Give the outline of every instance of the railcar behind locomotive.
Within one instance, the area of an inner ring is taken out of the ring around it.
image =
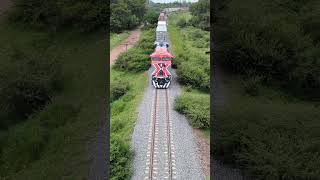
[[[158,46],[165,47],[168,45],[167,40],[167,26],[164,24],[159,24],[156,29],[156,40],[155,44]]]

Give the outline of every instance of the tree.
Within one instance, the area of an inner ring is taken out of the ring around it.
[[[111,12],[110,25],[111,31],[116,32],[120,32],[123,30],[127,29],[131,29],[135,27],[144,20],[144,16],[146,11],[145,2],[144,0],[119,0],[117,1],[113,1],[110,6]]]
[[[193,25],[202,29],[205,30],[209,31],[210,29],[210,1],[208,0],[199,0],[198,2],[191,5],[190,7],[190,11],[193,16],[190,21]]]
[[[154,25],[157,24],[159,15],[159,12],[154,10],[148,10],[144,17],[144,21],[147,23]]]

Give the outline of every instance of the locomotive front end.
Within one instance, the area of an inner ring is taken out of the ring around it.
[[[156,88],[161,88],[165,89],[169,87],[172,80],[172,75],[173,75],[171,66],[172,64],[172,59],[173,57],[170,52],[168,52],[167,48],[156,48],[156,49],[152,55],[151,53],[151,58],[152,72],[152,78],[151,76],[153,86]]]

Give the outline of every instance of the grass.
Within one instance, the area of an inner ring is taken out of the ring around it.
[[[202,131],[206,140],[210,143],[210,128],[208,129],[206,129]]]
[[[120,98],[112,102],[111,107],[111,117],[110,128],[111,132],[110,137],[110,156],[111,172],[110,176],[112,180],[121,179],[130,179],[132,172],[132,163],[133,153],[131,147],[131,136],[135,123],[137,119],[137,108],[142,99],[147,82],[148,76],[146,70],[138,71],[134,71],[126,69],[119,69],[114,66],[111,69],[111,84],[117,84],[117,82],[124,82],[128,83],[128,87],[125,92]],[[130,50],[134,51],[139,50],[140,54],[145,54],[145,50],[140,47],[146,43],[153,42],[154,39],[150,38],[150,31],[143,31],[140,38],[139,42]]]
[[[214,147],[215,156],[220,157],[227,163],[236,164],[256,179],[318,179],[320,172],[318,168],[320,163],[320,157],[319,153],[320,147],[319,139],[320,125],[319,121],[320,117],[320,108],[319,104],[302,101],[284,93],[283,91],[268,87],[261,87],[259,95],[253,96],[246,95],[244,85],[241,81],[241,77],[232,75],[224,81],[228,94],[228,99],[225,105],[217,108],[216,121],[216,127]]]
[[[63,179],[86,179],[87,177],[90,161],[88,157],[87,143],[90,139],[94,138],[101,125],[100,124],[101,120],[105,117],[105,91],[106,69],[105,55],[106,41],[102,41],[104,33],[85,34],[85,35],[68,31],[55,34],[49,34],[11,25],[2,25],[0,28],[0,42],[1,46],[6,46],[0,52],[0,56],[4,56],[5,48],[11,44],[15,44],[24,49],[28,43],[41,38],[51,38],[50,43],[55,45],[53,51],[62,56],[63,68],[63,75],[64,79],[62,92],[55,96],[50,104],[47,105],[42,111],[35,113],[22,123],[9,129],[1,150],[1,161],[5,162],[1,168],[2,179],[26,179],[39,180],[46,179],[50,180]]]
[[[129,35],[129,32],[125,32],[127,31],[120,33],[119,34],[115,33],[111,33],[110,36],[110,49],[111,49],[117,46],[122,42],[129,37],[130,33]]]
[[[201,56],[210,57],[209,55],[205,55],[205,52],[210,50],[209,45],[208,47],[200,48],[195,47],[193,43],[194,43],[194,39],[191,38],[193,32],[197,30],[199,30],[203,33],[201,38],[205,38],[209,41],[206,42],[209,43],[210,32],[203,31],[197,28],[190,26],[185,27],[180,29],[180,28],[176,26],[177,21],[181,18],[183,17],[187,19],[187,20],[191,18],[191,16],[190,12],[184,12],[180,13],[173,13],[169,18],[169,25],[168,29],[170,37],[169,37],[171,42],[174,42],[171,47],[173,52],[176,54],[181,54],[186,53],[186,48],[191,50],[195,55],[195,56],[199,55]]]
[[[142,99],[144,90],[146,86],[147,80],[147,74],[144,72],[136,74],[118,71],[113,69],[111,72],[111,83],[120,79],[123,81],[129,81],[129,91],[127,91],[125,95],[111,104],[111,113],[110,132],[111,142],[110,146],[111,150],[111,179],[127,179],[131,176],[132,167],[131,169],[132,153],[130,148],[131,140],[131,136],[135,123],[137,119],[137,108]]]
[[[196,128],[207,129],[209,129],[210,125],[210,95],[206,93],[201,92],[194,90],[195,91],[187,90],[183,90],[183,93],[175,99],[175,109],[179,112],[186,115],[191,125]]]
[[[184,12],[182,13],[175,13],[169,16],[169,27],[168,27],[171,49],[176,57],[175,61],[176,61],[178,69],[177,71],[180,83],[184,86],[182,94],[175,99],[175,108],[181,113],[186,115],[191,125],[196,128],[201,128],[205,138],[208,140],[210,139],[210,98],[208,90],[203,91],[202,85],[210,82],[209,74],[205,75],[205,71],[210,71],[209,62],[210,56],[204,53],[209,50],[209,47],[195,47],[194,44],[198,38],[193,37],[195,33],[200,32],[201,36],[203,40],[209,37],[209,33],[193,27],[189,26],[182,28],[178,28],[176,24],[180,18],[184,18],[188,21],[191,17],[190,12]],[[199,76],[195,75],[195,71],[199,71],[204,76]],[[196,69],[186,69],[191,67],[190,64],[195,65]],[[201,84],[196,84],[201,81],[201,77],[208,77],[202,79],[203,83]],[[189,74],[184,73],[189,71]],[[209,44],[209,38],[207,42]]]
[[[196,28],[189,26],[182,28],[178,28],[176,24],[177,19],[188,15],[188,13],[174,13],[169,18],[169,25],[168,29],[170,37],[171,47],[176,57],[174,60],[174,66],[177,66],[178,79],[180,83],[205,92],[209,93],[210,85],[210,56],[205,52],[209,51],[209,43],[210,39],[209,36],[209,32]]]

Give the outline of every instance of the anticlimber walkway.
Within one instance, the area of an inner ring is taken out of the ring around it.
[[[110,65],[113,65],[115,61],[121,53],[127,51],[125,50],[129,49],[134,46],[135,43],[139,40],[141,33],[141,27],[138,28],[130,32],[130,35],[125,41],[121,42],[121,44],[111,50],[110,55]]]

